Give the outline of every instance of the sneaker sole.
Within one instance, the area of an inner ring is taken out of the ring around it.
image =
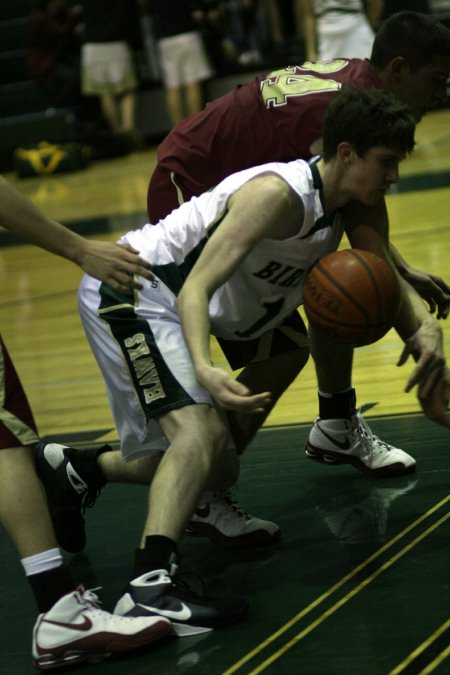
[[[330,465],[334,466],[338,465],[349,464],[365,475],[369,475],[373,477],[395,477],[407,475],[416,472],[416,463],[408,467],[400,462],[394,463],[387,466],[371,469],[364,464],[357,456],[351,455],[343,455],[339,453],[331,451],[324,451],[306,444],[305,449],[305,454],[307,458],[322,464]]]
[[[32,658],[32,666],[36,669],[42,671],[59,669],[77,665],[83,663],[90,663],[94,664],[102,662],[111,656],[111,653],[101,652],[81,653],[75,652],[67,652],[61,655],[56,656],[52,654],[46,654],[38,659]]]
[[[47,670],[54,669],[84,662],[87,663],[97,663],[107,658],[113,654],[126,652],[143,648],[169,635],[172,630],[172,624],[165,620],[161,620],[137,634],[128,636],[120,634],[103,635],[101,650],[95,651],[86,647],[86,650],[73,648],[68,650],[61,654],[56,655],[51,653],[44,654],[37,658],[33,658],[32,663],[35,668],[42,670]]]
[[[223,548],[230,549],[248,548],[271,545],[277,542],[281,539],[281,529],[271,535],[271,534],[263,530],[256,531],[235,537],[228,537],[219,532],[214,526],[204,523],[199,523],[191,521],[185,531],[185,534],[192,537],[204,537],[209,538],[212,543],[219,545]]]

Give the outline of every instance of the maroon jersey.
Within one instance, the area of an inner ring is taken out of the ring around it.
[[[307,159],[311,157],[310,146],[317,139],[321,137],[325,112],[332,97],[342,86],[349,85],[358,89],[383,86],[368,60],[339,59],[321,63],[308,63],[275,71],[235,88],[227,94],[207,104],[205,109],[181,122],[171,131],[158,148],[158,168],[173,173],[185,196],[198,195],[217,184],[225,177],[237,171],[271,161],[290,161],[300,158]],[[158,199],[153,193],[152,199]]]

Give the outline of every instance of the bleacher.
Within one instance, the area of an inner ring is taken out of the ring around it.
[[[52,142],[63,141],[67,138],[73,119],[72,113],[67,109],[57,110],[52,107],[51,100],[43,88],[28,76],[25,55],[25,40],[32,0],[14,0],[14,2],[0,2],[0,171],[11,168],[12,155],[16,147],[26,144],[47,140]]]

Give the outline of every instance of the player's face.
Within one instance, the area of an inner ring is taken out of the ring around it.
[[[374,146],[362,157],[355,155],[348,176],[352,185],[353,198],[367,205],[372,206],[379,202],[385,195],[388,189],[399,180],[399,164],[403,156],[398,152],[384,146]]]
[[[414,71],[406,67],[398,84],[398,89],[395,93],[401,100],[409,106],[417,122],[431,109],[447,100],[447,83],[450,72],[450,57],[435,57],[430,63],[417,70]]]

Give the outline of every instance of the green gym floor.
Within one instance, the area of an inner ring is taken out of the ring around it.
[[[251,610],[246,622],[201,636],[164,641],[145,651],[77,669],[79,673],[150,675],[228,675],[235,674],[376,675],[450,673],[450,633],[449,492],[448,431],[428,422],[423,416],[410,415],[369,419],[373,431],[417,457],[418,472],[408,477],[372,480],[356,472],[351,466],[327,467],[307,460],[301,451],[310,425],[269,428],[262,431],[243,459],[238,500],[253,513],[277,521],[283,529],[282,542],[259,550],[227,552],[202,539],[185,539],[182,544],[183,570],[204,576],[207,592],[218,595],[225,590],[248,597]],[[88,542],[85,553],[68,558],[73,574],[89,588],[100,586],[105,609],[111,609],[128,578],[146,504],[146,489],[136,486],[108,485],[87,517]],[[0,530],[1,675],[25,675],[35,672],[31,666],[31,632],[36,615],[33,597],[24,579],[19,560],[5,534]],[[91,433],[84,444],[96,439]]]

